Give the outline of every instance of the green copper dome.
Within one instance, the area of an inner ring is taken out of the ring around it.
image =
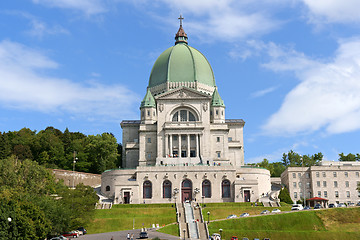
[[[152,69],[149,81],[149,87],[151,88],[166,83],[186,83],[197,82],[211,87],[215,87],[215,78],[211,67],[204,55],[194,48],[187,45],[187,37],[181,25],[178,32],[176,35],[176,44],[163,52],[156,61]]]

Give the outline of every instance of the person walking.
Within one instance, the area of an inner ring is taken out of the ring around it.
[[[130,234],[128,232],[127,236],[127,240],[130,240]]]
[[[134,234],[132,232],[131,236],[131,240],[135,239],[134,238]]]

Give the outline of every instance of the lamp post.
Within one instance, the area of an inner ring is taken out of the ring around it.
[[[78,159],[76,156],[76,151],[74,151],[74,155],[73,166],[73,187],[72,185],[73,189],[75,189],[75,164]]]
[[[184,239],[185,240],[185,235],[186,229],[183,229]]]
[[[303,178],[303,207],[305,207],[306,203],[306,199],[305,186],[306,182],[305,184],[305,175],[304,164],[304,160],[302,156],[300,155],[301,158],[300,158],[302,162]]]
[[[219,229],[220,235],[220,240],[222,239],[222,233],[223,229]]]
[[[209,211],[207,212],[208,218],[208,223],[209,225],[209,220],[210,212]]]
[[[202,207],[204,207],[204,200],[205,196],[202,196]]]

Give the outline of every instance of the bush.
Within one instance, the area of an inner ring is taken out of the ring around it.
[[[285,186],[284,188],[280,190],[279,196],[278,196],[281,202],[283,202],[287,203],[292,204],[293,202],[289,194],[289,192],[287,188]]]

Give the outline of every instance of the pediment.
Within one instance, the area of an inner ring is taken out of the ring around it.
[[[169,99],[173,100],[176,99],[176,100],[183,99],[211,99],[211,96],[205,93],[200,92],[190,88],[185,87],[182,87],[174,89],[162,94],[155,97],[156,100],[162,100]]]

